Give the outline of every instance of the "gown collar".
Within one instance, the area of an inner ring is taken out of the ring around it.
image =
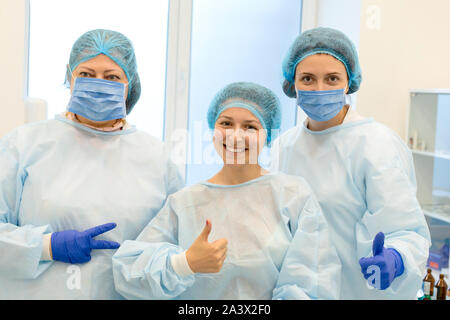
[[[306,118],[303,124],[303,129],[307,132],[311,134],[316,135],[325,134],[352,127],[372,122],[375,120],[372,118],[367,118],[362,116],[350,107],[349,108],[342,124],[335,126],[329,128],[321,131],[313,131],[307,128],[309,118]]]
[[[265,180],[268,179],[275,174],[274,172],[270,172],[266,174],[254,179],[247,181],[243,183],[232,185],[223,185],[211,183],[206,180],[207,181],[203,181],[199,183],[201,184],[209,187],[218,188],[236,188],[241,187],[255,183],[259,181]]]
[[[109,136],[118,135],[124,135],[136,132],[136,127],[133,125],[127,125],[127,127],[122,130],[110,131],[102,131],[91,128],[84,125],[78,122],[76,122],[67,118],[64,113],[60,114],[55,115],[55,119],[63,122],[85,131],[99,135],[105,135]]]

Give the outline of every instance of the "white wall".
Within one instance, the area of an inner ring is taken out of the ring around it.
[[[2,44],[0,52],[0,68],[1,72],[0,81],[0,117],[2,120],[0,124],[0,137],[10,131],[14,128],[24,123],[25,119],[24,106],[24,99],[26,92],[26,78],[27,58],[25,54],[28,41],[25,37],[28,28],[27,7],[27,0],[0,0],[0,43]]]
[[[362,0],[361,7],[361,20],[359,50],[363,79],[358,95],[358,112],[366,116],[371,116],[393,129],[405,140],[406,134],[410,89],[450,88],[450,0]]]

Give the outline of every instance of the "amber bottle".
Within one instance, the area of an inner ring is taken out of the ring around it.
[[[431,297],[433,297],[435,280],[432,274],[432,272],[430,268],[428,269],[427,270],[427,274],[423,280],[423,286],[424,296],[429,299],[431,300]]]
[[[436,300],[446,300],[446,297],[448,286],[444,279],[444,275],[442,274],[441,273],[438,281],[436,284],[437,291]]]

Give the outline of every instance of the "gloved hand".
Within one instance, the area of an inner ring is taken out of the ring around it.
[[[395,278],[401,275],[404,271],[403,261],[399,253],[394,249],[384,247],[384,240],[385,238],[384,233],[380,232],[375,236],[373,243],[373,257],[367,258],[361,258],[359,261],[364,278],[368,279],[373,273],[367,273],[367,269],[371,266],[378,266],[380,273],[380,288],[376,288],[383,290],[387,289]]]
[[[100,225],[81,232],[74,230],[68,230],[52,233],[51,238],[51,251],[53,260],[60,261],[73,264],[78,263],[84,263],[90,261],[91,259],[90,253],[92,249],[116,249],[121,245],[118,243],[113,241],[99,240],[95,240],[92,238],[110,230],[116,227],[116,223],[108,223],[106,224]]]

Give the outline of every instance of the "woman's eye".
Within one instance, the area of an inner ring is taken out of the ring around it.
[[[219,125],[225,126],[229,126],[232,124],[228,121],[223,121],[219,123],[221,124]]]
[[[81,77],[91,77],[91,74],[87,72],[80,72],[79,75]]]
[[[110,75],[106,77],[108,78],[106,79],[114,81],[121,80],[119,79],[121,78],[116,75]]]
[[[312,81],[312,78],[309,76],[305,76],[301,78],[301,81],[305,83],[308,83]]]
[[[253,131],[257,130],[257,128],[253,126],[249,125],[247,126],[247,130],[249,130]]]
[[[329,79],[330,82],[335,82],[339,81],[339,78],[336,76],[330,76]]]

